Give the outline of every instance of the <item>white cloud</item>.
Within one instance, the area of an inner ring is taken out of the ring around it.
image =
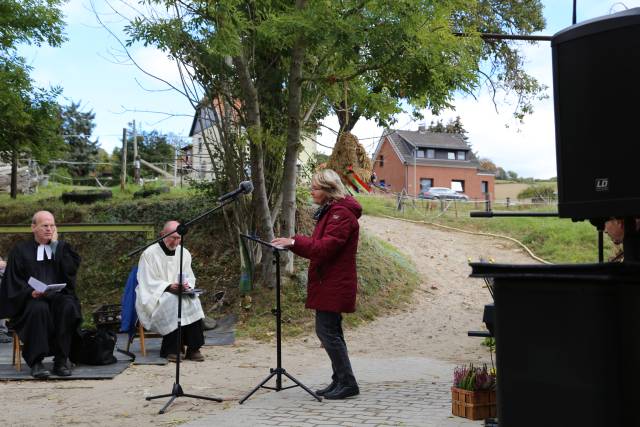
[[[168,86],[158,79],[163,80],[174,86],[182,89],[179,70],[175,61],[168,58],[166,54],[159,50],[148,47],[141,47],[130,50],[131,55],[137,64],[147,73],[158,78],[155,78],[138,71],[136,74],[140,75],[142,80],[150,83],[156,88],[164,89]]]

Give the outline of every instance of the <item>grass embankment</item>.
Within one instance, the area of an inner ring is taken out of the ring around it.
[[[538,256],[553,263],[597,263],[597,230],[588,222],[573,222],[569,219],[563,219],[551,217],[514,217],[470,218],[468,212],[484,210],[483,204],[452,202],[443,213],[440,202],[423,200],[409,201],[404,205],[404,211],[397,211],[397,202],[394,197],[377,196],[359,196],[358,198],[364,209],[365,214],[391,216],[406,219],[431,222],[474,232],[480,232],[504,235],[517,239],[528,247]],[[552,212],[558,209],[554,206],[524,206],[520,205],[507,208],[503,206],[495,209],[502,211],[516,211]],[[615,254],[615,248],[605,235],[605,259]]]
[[[174,189],[158,196],[133,200],[133,193],[141,187],[129,186],[122,193],[118,187],[111,188],[114,198],[90,205],[64,204],[60,201],[60,194],[79,188],[53,184],[32,195],[20,195],[17,200],[11,200],[5,195],[0,196],[0,224],[29,224],[32,214],[44,208],[53,212],[58,223],[154,223],[158,230],[164,221],[175,218],[190,219],[212,207],[211,200],[184,189]],[[193,266],[199,287],[205,289],[202,299],[205,312],[213,305],[211,299],[216,291],[225,290],[225,303],[220,312],[209,312],[215,318],[227,313],[239,313],[238,330],[239,335],[268,340],[275,332],[275,321],[271,311],[275,304],[274,290],[257,287],[251,294],[253,302],[248,308],[241,308],[238,286],[240,268],[236,235],[225,229],[221,215],[211,215],[194,226],[185,237],[186,246],[193,255]],[[78,293],[81,300],[86,323],[90,325],[92,312],[101,305],[119,303],[129,271],[137,262],[139,255],[127,258],[126,254],[147,243],[143,233],[68,233],[62,237],[74,246],[83,259],[78,276]],[[359,277],[358,312],[344,317],[347,325],[359,324],[406,303],[419,282],[419,277],[411,263],[387,243],[362,233],[358,255]],[[313,331],[313,312],[304,309],[306,286],[306,261],[297,259],[297,274],[293,277],[283,277],[282,294],[283,324],[283,337],[291,337]],[[6,255],[15,242],[27,238],[25,234],[0,234],[0,255]],[[313,226],[310,212],[303,208],[298,215],[300,229],[309,234]]]
[[[420,277],[411,261],[386,242],[365,233],[361,231],[357,257],[358,273],[357,311],[343,316],[345,324],[351,326],[359,325],[409,303],[413,292],[420,284]],[[297,274],[292,277],[284,277],[282,287],[282,309],[283,335],[289,337],[313,332],[314,312],[304,308],[306,293],[306,270],[307,262],[297,259]],[[241,335],[257,339],[262,339],[275,335],[275,321],[271,311],[274,306],[275,296],[273,290],[261,289],[252,293],[252,305],[250,310],[241,312],[241,320],[244,327],[239,331]]]

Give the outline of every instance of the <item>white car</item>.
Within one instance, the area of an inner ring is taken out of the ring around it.
[[[427,190],[422,191],[419,195],[420,198],[428,199],[463,200],[468,201],[469,197],[463,193],[459,193],[451,189],[443,187],[432,187]]]

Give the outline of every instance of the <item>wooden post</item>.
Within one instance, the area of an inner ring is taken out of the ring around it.
[[[485,194],[485,208],[486,212],[491,212],[491,204],[490,193],[488,192],[486,193]]]
[[[127,132],[126,128],[123,128],[123,142],[122,157],[121,186],[121,190],[124,191],[126,183],[126,174],[127,152]]]
[[[136,123],[133,119],[133,151],[134,173],[134,184],[138,184],[140,180],[140,164],[138,152]]]
[[[12,150],[11,165],[11,173],[10,192],[10,196],[13,200],[17,198],[18,183],[18,176],[17,172],[18,166],[18,148],[16,147]]]

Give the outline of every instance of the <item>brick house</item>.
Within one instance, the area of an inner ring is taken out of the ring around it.
[[[421,126],[418,131],[385,130],[373,155],[373,170],[376,174],[378,183],[383,184],[397,192],[405,189],[409,195],[414,195],[431,187],[446,187],[464,193],[472,199],[484,199],[487,192],[492,200],[494,196],[495,176],[493,172],[481,170],[479,162],[466,142],[458,135],[447,133],[435,133],[426,131],[425,127]]]

